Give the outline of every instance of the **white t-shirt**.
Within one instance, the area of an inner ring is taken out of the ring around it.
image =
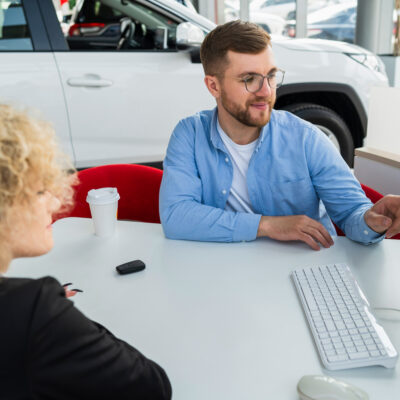
[[[256,147],[258,139],[246,145],[240,145],[232,141],[220,126],[219,121],[217,121],[217,128],[221,138],[229,153],[230,154],[233,168],[233,177],[232,184],[225,208],[226,210],[239,212],[254,213],[248,194],[247,179],[247,173],[249,162]]]

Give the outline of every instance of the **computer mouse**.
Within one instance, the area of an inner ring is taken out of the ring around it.
[[[308,375],[302,377],[298,383],[297,388],[298,393],[301,400],[368,400],[369,396],[362,390],[352,385],[327,376],[312,375]]]

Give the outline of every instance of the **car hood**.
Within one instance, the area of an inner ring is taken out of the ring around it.
[[[295,39],[287,38],[280,36],[272,36],[272,46],[277,45],[291,50],[317,52],[326,51],[324,52],[340,53],[363,54],[369,53],[369,51],[359,46],[343,42],[335,41],[331,40],[315,39]]]

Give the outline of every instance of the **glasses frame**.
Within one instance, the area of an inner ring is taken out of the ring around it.
[[[285,72],[285,71],[281,69],[277,69],[274,73],[278,72],[278,71],[282,73],[282,79],[280,83],[278,83],[275,87],[271,86],[270,79],[273,77],[269,74],[265,75],[254,73],[250,74],[253,76],[257,76],[262,77],[262,80],[260,85],[258,89],[254,91],[250,91],[247,86],[247,80],[243,78],[243,81],[245,85],[246,90],[250,93],[256,93],[261,90],[264,84],[265,79],[267,79],[268,86],[272,89],[276,89],[282,86],[284,80]]]

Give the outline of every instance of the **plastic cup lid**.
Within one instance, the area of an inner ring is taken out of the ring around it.
[[[87,196],[86,201],[91,204],[103,205],[112,203],[119,200],[121,198],[120,197],[116,188],[108,187],[104,187],[106,188],[93,189],[88,192]]]

